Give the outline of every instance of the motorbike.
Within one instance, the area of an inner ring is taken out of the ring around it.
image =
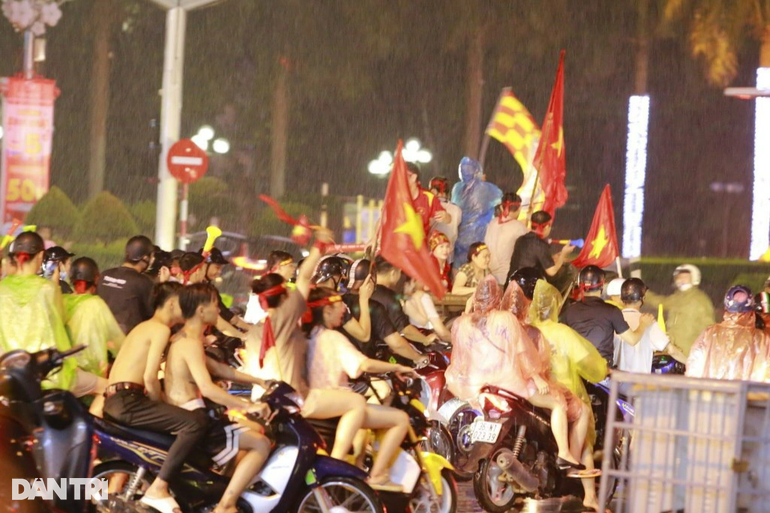
[[[48,511],[83,512],[90,509],[81,488],[76,489],[71,485],[66,489],[66,500],[54,493],[52,500],[12,501],[11,493],[5,487],[11,484],[12,477],[31,481],[39,478],[48,483],[47,479],[80,479],[89,477],[94,455],[94,426],[86,408],[72,393],[62,390],[42,390],[41,383],[45,377],[60,369],[65,359],[84,349],[84,345],[62,352],[52,347],[32,354],[22,350],[9,351],[0,358],[0,448],[0,457],[3,479],[2,503],[15,511],[41,512]]]
[[[481,506],[492,513],[524,510],[526,497],[544,498],[583,494],[579,479],[571,479],[556,464],[558,449],[550,428],[550,412],[533,406],[526,400],[498,387],[486,386],[479,396],[480,409],[461,408],[453,419],[461,424],[461,441],[467,468],[477,468],[473,476],[474,493]],[[619,398],[614,408],[608,408],[609,391],[606,386],[589,384],[588,388],[596,423],[595,459],[602,459],[606,415],[613,413],[627,419],[633,415],[633,408],[623,397]],[[628,444],[623,434],[617,433],[614,446],[606,449],[611,450],[614,464],[618,465]],[[611,485],[611,498],[616,485]]]
[[[274,418],[266,427],[266,433],[275,443],[270,455],[260,472],[239,499],[237,506],[239,511],[249,513],[321,511],[325,513],[350,510],[372,513],[384,512],[379,496],[365,483],[366,473],[349,464],[318,454],[325,444],[315,430],[299,414],[303,400],[289,384],[272,381],[262,398],[274,413]],[[93,469],[94,477],[107,479],[122,474],[123,489],[118,491],[120,501],[133,501],[138,499],[160,469],[173,440],[171,436],[132,428],[100,419],[94,419],[95,432],[101,452],[111,457]],[[170,483],[170,489],[184,511],[201,513],[213,510],[230,480],[214,470],[210,459],[201,454],[191,454],[178,478]]]
[[[683,375],[686,369],[684,364],[682,364],[666,353],[655,353],[653,357],[652,370],[652,374],[674,374]]]
[[[452,465],[440,455],[424,449],[424,436],[428,429],[429,420],[426,416],[426,410],[419,398],[422,391],[422,380],[401,380],[396,377],[390,379],[387,375],[379,377],[389,381],[393,392],[390,406],[408,413],[410,424],[407,436],[395,461],[390,468],[390,480],[403,487],[405,493],[380,493],[388,511],[408,511],[412,513],[454,513],[457,509],[457,487],[452,471]],[[329,445],[333,444],[337,422],[335,418],[327,420],[311,420],[311,424],[316,428]],[[364,466],[369,469],[376,452],[376,443],[369,445],[370,450],[364,459]],[[376,390],[371,386],[372,391],[377,394]],[[382,404],[384,398],[378,398]]]

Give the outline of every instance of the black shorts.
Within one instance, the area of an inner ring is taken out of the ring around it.
[[[249,428],[230,421],[227,417],[213,410],[205,410],[210,420],[208,431],[204,439],[203,446],[204,451],[218,467],[223,467],[237,455],[240,449],[239,442],[239,438],[241,434],[249,430]]]

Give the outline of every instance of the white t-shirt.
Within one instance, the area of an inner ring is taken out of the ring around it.
[[[450,215],[451,219],[450,223],[434,223],[433,228],[435,230],[443,233],[446,235],[450,242],[449,262],[451,263],[453,259],[455,243],[458,237],[459,225],[462,219],[462,211],[460,207],[447,200],[441,199],[440,202],[445,211]]]
[[[307,358],[308,379],[310,389],[330,389],[347,388],[349,378],[356,378],[362,374],[361,365],[368,359],[339,331],[316,327],[312,332],[310,337]]]
[[[258,295],[252,293],[249,297],[244,317],[244,321],[250,324],[255,325],[262,321],[267,316],[266,312],[262,309]]]
[[[524,223],[514,219],[501,223],[498,217],[494,217],[488,225],[484,241],[490,251],[490,271],[499,284],[504,284],[506,281],[516,241],[523,235],[529,231]]]
[[[629,345],[625,341],[619,340],[619,355],[618,366],[619,370],[627,372],[642,373],[650,374],[652,365],[653,357],[655,351],[663,351],[669,343],[669,338],[662,330],[658,324],[654,323],[645,331],[639,343],[634,346]],[[641,314],[639,311],[627,308],[622,311],[623,315],[631,330],[635,330],[639,325]]]
[[[421,324],[418,320],[411,317],[409,319],[411,324],[418,328],[432,330],[433,328],[430,319],[439,317],[432,299],[429,294],[423,293],[420,297],[419,304],[428,320],[426,324]]]

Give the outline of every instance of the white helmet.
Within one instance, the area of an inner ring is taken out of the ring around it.
[[[701,273],[698,267],[690,264],[684,264],[679,266],[674,270],[673,275],[675,278],[677,274],[684,272],[690,273],[691,277],[691,281],[694,286],[698,286],[701,282]]]
[[[621,296],[621,290],[622,286],[626,279],[620,278],[615,278],[608,283],[606,289],[606,294],[608,297],[617,296]]]

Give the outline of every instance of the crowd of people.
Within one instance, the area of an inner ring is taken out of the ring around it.
[[[340,418],[331,456],[343,460],[352,452],[359,455],[362,429],[383,432],[368,482],[376,489],[399,491],[389,479],[389,465],[407,433],[407,415],[378,401],[390,391],[383,380],[365,384],[359,379],[363,373],[411,375],[428,361],[424,349],[439,342],[451,349],[451,363],[446,373],[448,390],[458,398],[475,401],[486,384],[502,387],[551,412],[551,427],[558,446],[558,466],[583,481],[586,507],[597,508],[593,468],[594,420],[584,381],[603,382],[613,370],[651,373],[654,353],[663,352],[686,365],[688,376],[770,382],[770,278],[756,298],[746,287],[734,287],[725,295],[725,320],[715,325],[713,304],[699,288],[700,272],[692,265],[679,266],[674,273],[676,291],[667,297],[652,293],[639,278],[606,280],[607,272],[592,265],[576,271],[568,261],[572,245],[553,253],[549,238],[553,219],[543,210],[522,217],[520,197],[486,182],[480,163],[465,157],[460,164],[460,181],[450,190],[446,177],[433,177],[423,190],[418,165],[408,164],[410,192],[428,238],[432,265],[449,292],[469,298],[465,312],[455,316],[440,315],[435,299],[420,283],[377,254],[359,260],[326,251],[333,242],[330,231],[319,229],[308,255],[298,263],[292,254],[276,250],[268,256],[267,272],[253,280],[249,307],[241,317],[227,308],[214,284],[230,261],[215,247],[208,251],[163,251],[141,234],[128,240],[123,265],[101,272],[93,258],[74,255],[60,246],[48,247],[38,232],[19,233],[3,261],[0,285],[0,351],[85,348],[45,384],[91,400],[91,413],[121,424],[177,435],[161,470],[141,501],[161,512],[179,511],[168,485],[194,448],[202,448],[232,480],[215,511],[234,512],[237,498],[265,462],[272,444],[258,425],[227,416],[223,410],[242,410],[269,419],[269,409],[258,400],[272,379],[287,382],[303,397],[302,416],[316,419]],[[242,340],[245,364],[239,370],[206,354],[207,347],[226,337]],[[217,383],[218,379],[253,386],[252,402],[228,394]],[[663,305],[669,320],[664,328],[642,307]]]

